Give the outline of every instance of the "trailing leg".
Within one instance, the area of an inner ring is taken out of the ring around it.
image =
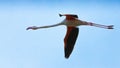
[[[109,26],[98,24],[90,22],[89,21],[88,25],[98,27],[108,29],[113,29],[113,25],[109,25]]]

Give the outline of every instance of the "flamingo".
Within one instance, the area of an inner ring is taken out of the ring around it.
[[[78,19],[78,16],[75,14],[59,14],[60,17],[65,16],[67,17],[61,22],[53,25],[39,27],[35,26],[28,27],[26,30],[32,29],[33,30],[41,29],[44,28],[48,28],[58,26],[63,25],[67,26],[67,32],[64,39],[64,48],[65,58],[68,59],[72,52],[76,41],[78,36],[79,30],[80,29],[76,26],[84,25],[88,26],[92,26],[108,29],[113,29],[113,25],[109,25],[109,26],[98,24],[90,22],[83,21]]]

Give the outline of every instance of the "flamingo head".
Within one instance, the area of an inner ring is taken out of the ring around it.
[[[30,26],[32,27],[28,27],[26,30],[32,29],[33,30],[37,30],[39,28],[35,26]]]

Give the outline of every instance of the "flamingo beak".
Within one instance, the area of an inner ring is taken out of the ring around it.
[[[28,27],[28,28],[25,29],[27,30],[32,29],[32,27]]]
[[[35,26],[30,27],[26,28],[26,30],[32,29],[33,30],[37,30],[39,28]]]

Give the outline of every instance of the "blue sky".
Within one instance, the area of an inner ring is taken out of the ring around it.
[[[120,5],[120,1],[118,0],[84,0],[53,0],[52,1],[46,0],[35,1],[31,0],[21,0],[13,1],[15,0],[11,0],[9,1],[0,1],[0,26],[1,24],[0,31],[1,31],[0,38],[0,68],[67,68],[116,68],[120,68],[120,41],[119,43],[120,37],[120,18],[120,11],[119,7]],[[60,26],[52,28],[47,29],[43,29],[35,31],[29,30],[31,31],[26,31],[27,26],[38,26],[49,25],[58,23],[64,19],[64,17],[59,17],[58,15],[59,13],[63,13],[63,14],[67,13],[76,14],[79,16],[79,19],[87,21],[96,22],[94,23],[109,25],[113,24],[115,29],[111,30],[104,29],[95,27],[82,26],[78,27],[80,28],[78,39],[77,39],[75,47],[69,59],[65,59],[64,56],[64,48],[63,50],[64,45],[63,40],[66,33],[66,27],[64,26]]]

